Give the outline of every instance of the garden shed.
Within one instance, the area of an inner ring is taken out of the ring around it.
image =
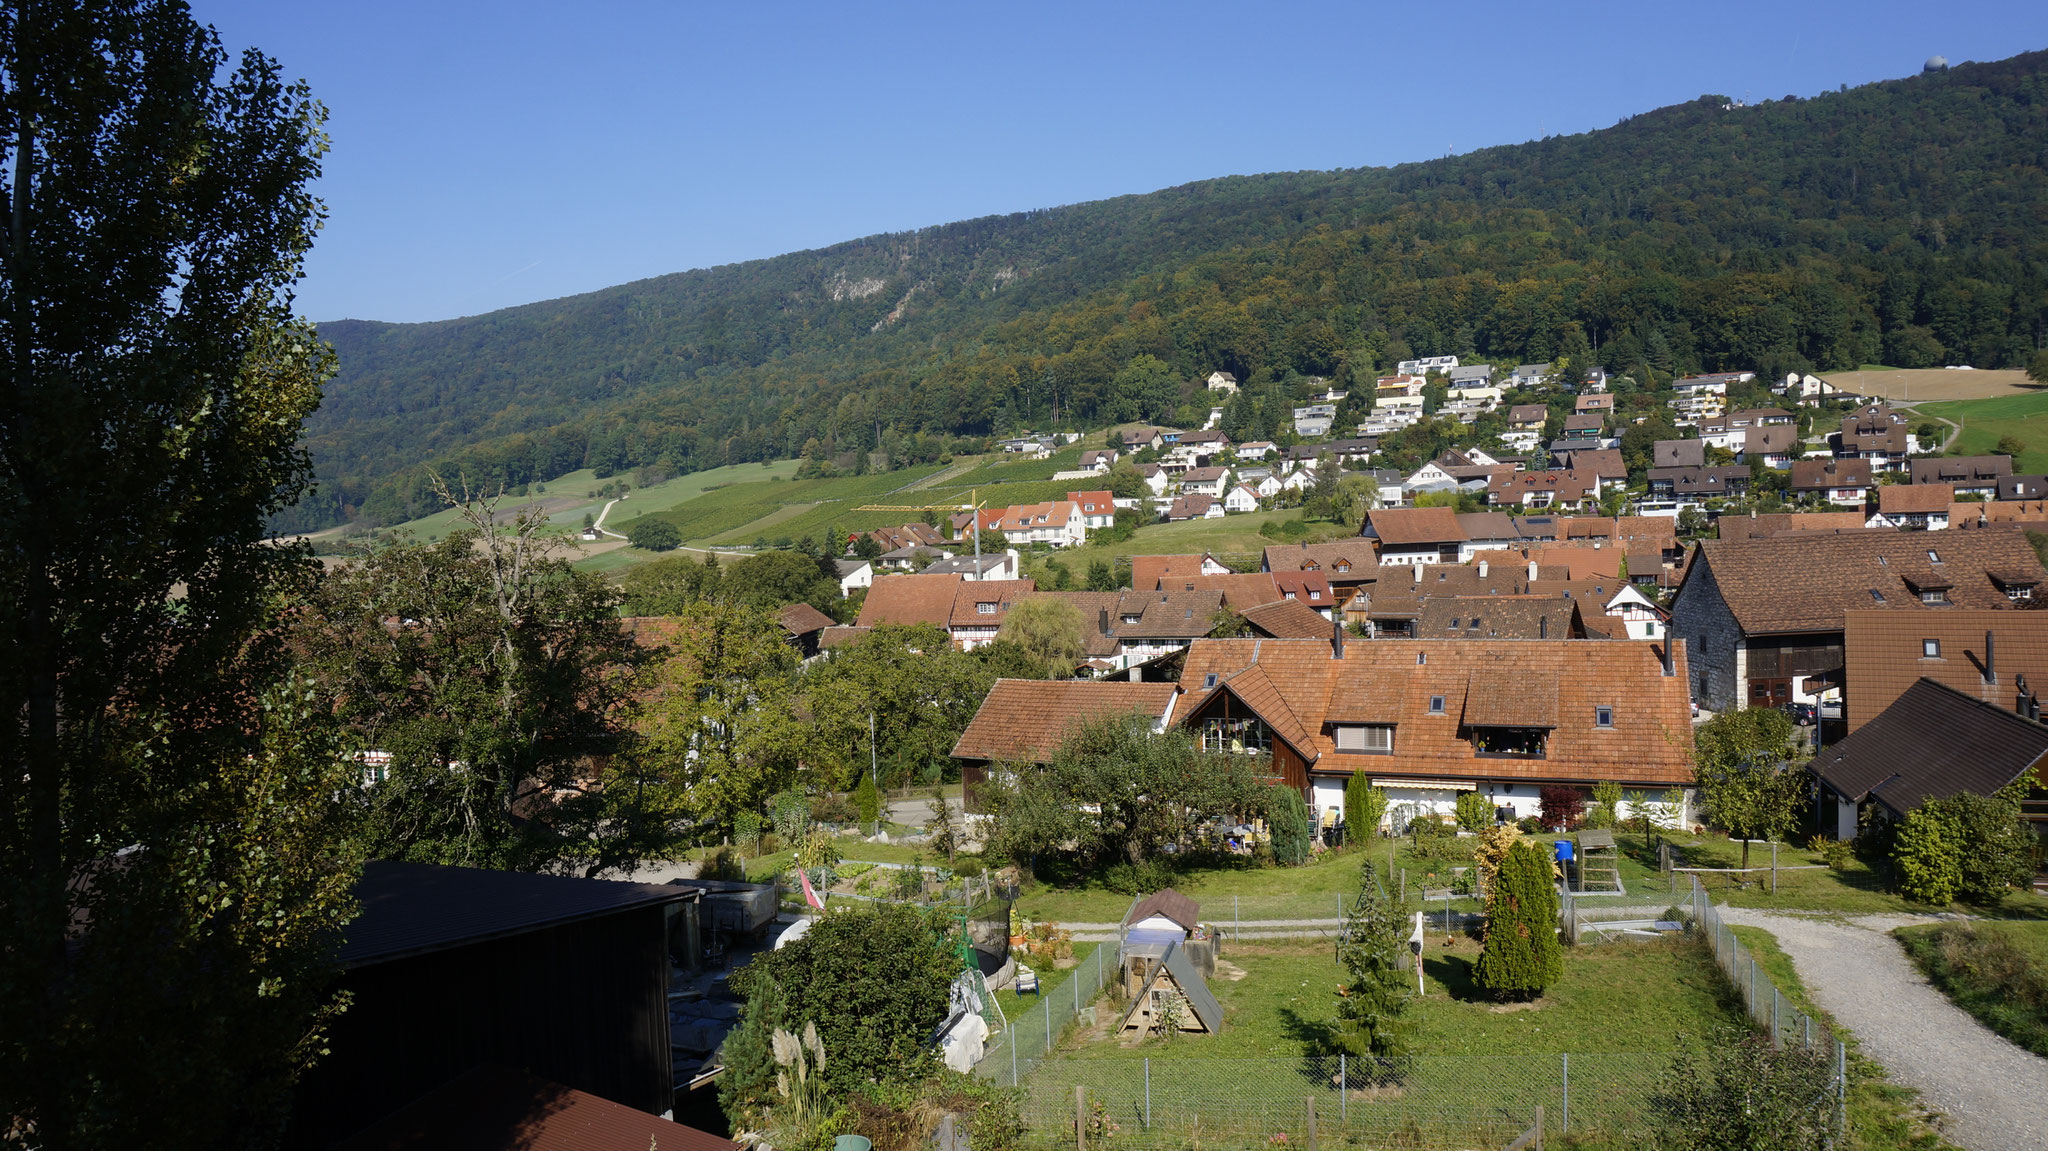
[[[1162,944],[1185,941],[1195,932],[1199,924],[1199,904],[1191,898],[1168,888],[1140,898],[1127,913],[1123,921],[1126,944]]]

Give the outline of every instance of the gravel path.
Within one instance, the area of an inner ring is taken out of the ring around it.
[[[2025,1051],[1985,1028],[1929,984],[1888,932],[1895,927],[1936,921],[1913,916],[1861,916],[1838,922],[1745,909],[1721,908],[1724,921],[1770,930],[1791,959],[1815,1002],[1855,1035],[1864,1054],[1880,1063],[1896,1083],[1920,1090],[1925,1106],[1944,1114],[1946,1137],[1969,1151],[2038,1151],[2048,1144],[2048,1060]]]

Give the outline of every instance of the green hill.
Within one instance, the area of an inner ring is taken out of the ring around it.
[[[889,466],[932,463],[966,438],[1019,428],[1183,417],[1189,378],[1219,367],[1252,384],[1279,381],[1234,417],[1271,429],[1295,373],[1347,381],[1411,354],[1455,353],[1508,362],[1574,355],[1635,376],[1740,367],[1771,373],[1862,364],[2014,366],[2048,335],[2048,52],[1822,95],[1735,109],[1719,96],[1645,113],[1604,130],[1390,168],[1231,177],[1094,203],[964,222],[650,280],[469,318],[409,326],[347,321],[321,325],[343,365],[308,433],[323,489],[281,524],[314,528],[352,517],[392,523],[431,510],[419,464],[518,485],[588,468],[601,477],[652,464],[677,473],[764,459],[885,452]],[[1166,369],[1124,371],[1148,355]]]

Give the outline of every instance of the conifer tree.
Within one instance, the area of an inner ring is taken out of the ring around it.
[[[1516,842],[1509,851],[1489,895],[1483,952],[1473,972],[1476,984],[1501,999],[1528,999],[1537,997],[1562,976],[1562,948],[1556,933],[1558,906],[1549,863],[1535,842]]]
[[[1406,947],[1403,917],[1387,894],[1374,863],[1368,858],[1361,863],[1358,893],[1346,918],[1338,956],[1350,976],[1337,1005],[1339,1028],[1333,1044],[1336,1051],[1355,1058],[1395,1061],[1406,1057],[1414,1022],[1406,1015],[1412,1002],[1411,977],[1401,969]]]
[[[1357,772],[1347,781],[1345,791],[1345,813],[1348,835],[1354,839],[1370,838],[1375,835],[1386,812],[1389,801],[1385,791],[1373,785],[1369,776],[1362,772]]]

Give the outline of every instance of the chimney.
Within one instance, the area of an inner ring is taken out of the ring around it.
[[[1489,560],[1481,559],[1478,564],[1478,574],[1480,579],[1487,579],[1489,568]]]
[[[1413,565],[1414,581],[1419,585],[1423,580],[1423,576],[1424,564],[1419,560]]]
[[[1539,617],[1539,639],[1548,639],[1548,618],[1545,614],[1544,616]]]
[[[1997,684],[1995,661],[1994,632],[1987,628],[1985,639],[1985,652],[1983,680],[1987,684]]]
[[[1667,635],[1664,641],[1659,647],[1662,666],[1662,676],[1671,677],[1675,675],[1675,669],[1672,649],[1673,639]]]
[[[1532,558],[1527,565],[1527,579],[1533,582],[1539,578],[1539,564]]]
[[[1100,634],[1107,636],[1111,635],[1110,613],[1107,608],[1100,609],[1099,621]]]
[[[1344,624],[1341,616],[1334,616],[1331,639],[1332,659],[1340,661],[1344,659]]]

